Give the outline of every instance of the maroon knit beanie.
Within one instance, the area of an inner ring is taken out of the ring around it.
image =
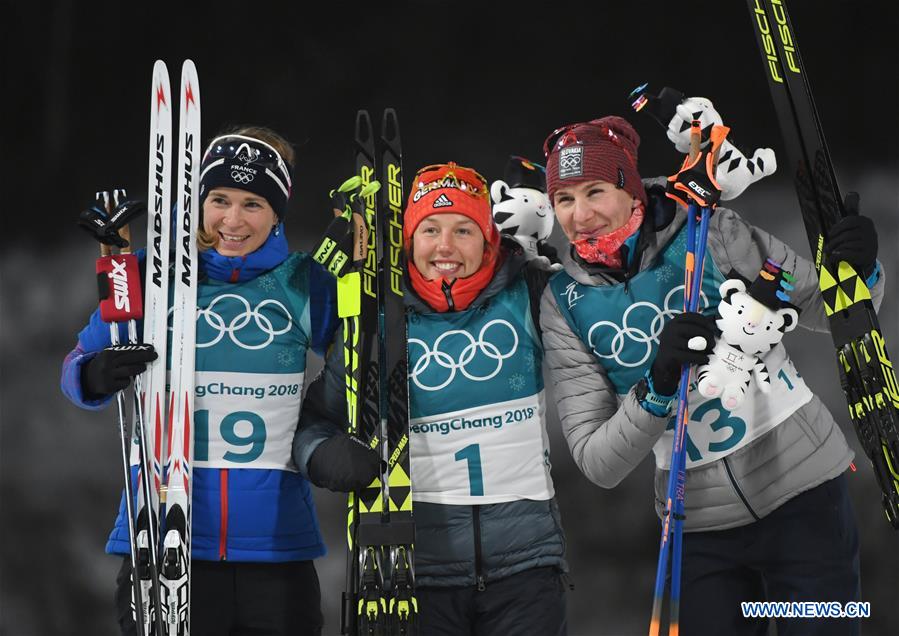
[[[601,180],[616,185],[647,205],[647,199],[637,167],[639,135],[627,121],[617,116],[607,116],[602,118],[563,127],[553,132],[545,142],[547,192],[552,203],[556,189],[593,180]]]

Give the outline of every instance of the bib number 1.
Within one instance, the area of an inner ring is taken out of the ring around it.
[[[455,453],[454,457],[456,461],[467,461],[471,496],[484,496],[483,478],[479,444],[475,444],[467,446]]]

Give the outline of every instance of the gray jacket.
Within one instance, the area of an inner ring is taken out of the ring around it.
[[[724,458],[686,471],[685,524],[686,531],[717,530],[746,525],[767,515],[789,499],[843,473],[854,456],[834,418],[816,395],[811,400],[766,434]],[[655,416],[641,407],[632,388],[621,400],[591,350],[569,326],[550,287],[545,288],[541,304],[541,324],[545,353],[564,434],[577,466],[592,482],[612,489],[640,463],[666,429],[668,418]],[[767,256],[783,264],[797,279],[791,301],[801,309],[800,326],[825,333],[828,328],[813,264],[772,235],[747,223],[735,211],[719,207],[710,219],[707,255],[723,273],[735,271],[748,279],[754,279]],[[685,213],[679,208],[672,221],[655,232],[644,223],[647,244],[639,257],[639,271],[646,270],[686,222]],[[566,251],[562,261],[567,272],[579,283],[595,286],[624,284],[599,271],[590,273]],[[661,516],[664,511],[669,471],[655,469],[656,511]],[[884,287],[883,272],[871,292],[875,307],[880,305]]]
[[[415,502],[412,510],[416,526],[415,573],[418,586],[480,586],[535,567],[554,566],[563,571],[568,569],[564,559],[565,543],[557,505],[554,499],[543,501],[523,500],[494,504],[468,506]],[[294,444],[298,452],[295,456],[301,472],[305,473],[307,461],[321,440],[342,430],[345,419],[344,368],[342,346],[332,346],[322,372],[310,385],[304,402],[298,436],[303,436],[302,444]],[[524,276],[531,291],[531,306],[536,325],[540,293],[548,277],[546,273],[527,267],[520,249],[506,250],[502,264],[491,281],[472,304],[472,308],[483,305],[498,293]],[[427,313],[433,311],[407,287],[404,297],[409,312]],[[336,342],[343,338],[339,330]],[[413,494],[415,476],[412,469]]]

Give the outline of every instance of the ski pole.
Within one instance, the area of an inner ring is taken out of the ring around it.
[[[106,293],[101,293],[100,306],[101,319],[109,324],[111,345],[116,346],[120,344],[119,323],[127,320],[129,324],[142,315],[142,299],[139,281],[139,270],[136,256],[130,253],[128,228],[126,224],[116,232],[124,244],[120,254],[113,254],[112,245],[102,242],[96,269]],[[150,636],[150,600],[141,581],[141,550],[136,532],[134,511],[135,499],[130,467],[130,439],[126,422],[127,410],[124,389],[116,392],[116,399],[118,415],[118,429],[123,472],[131,565],[132,603],[132,614],[139,636]],[[98,192],[96,196],[97,207],[105,211],[107,218],[112,218],[114,208],[118,208],[124,197],[124,190],[115,190],[111,195],[109,191]],[[138,378],[135,378],[135,428],[137,432],[142,425],[141,418]]]
[[[142,606],[140,614],[147,634],[151,634],[151,625],[155,625],[157,633],[162,633],[162,623],[160,607],[160,585],[158,575],[157,513],[153,496],[153,468],[147,451],[146,442],[148,438],[143,410],[145,395],[140,374],[133,379],[133,435],[136,439],[139,455],[138,482],[139,512],[133,516],[136,534],[138,570],[133,571],[132,576],[137,575],[140,581]],[[137,318],[143,317],[142,304],[140,315],[135,312],[127,319],[128,339],[129,344],[136,344],[140,342],[137,331]],[[130,228],[126,223],[118,232],[127,244],[120,251],[121,255],[131,255]],[[112,195],[112,205],[117,209],[125,202],[125,189],[116,189]],[[115,345],[119,339],[118,329],[111,329],[111,337]]]
[[[654,592],[653,607],[649,632],[650,636],[659,636],[661,625],[661,615],[669,553],[671,557],[671,578],[669,600],[669,617],[668,634],[677,636],[679,628],[679,610],[683,528],[685,497],[685,479],[687,422],[689,418],[688,398],[691,370],[691,365],[683,364],[678,391],[678,408],[676,416],[665,508]],[[709,222],[712,206],[699,207],[696,203],[690,203],[687,212],[685,273],[684,292],[684,312],[698,312],[707,243]],[[700,121],[694,120],[691,127],[691,147],[688,162],[693,165],[700,153],[701,135]],[[726,136],[728,128],[716,126],[712,129],[713,153],[711,157],[710,174],[714,173],[720,141]]]

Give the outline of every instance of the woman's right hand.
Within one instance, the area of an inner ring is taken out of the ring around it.
[[[124,389],[130,384],[132,378],[145,370],[146,364],[154,360],[158,357],[152,344],[143,343],[113,345],[104,349],[82,366],[81,373],[82,388],[85,394],[97,396],[105,396]]]

